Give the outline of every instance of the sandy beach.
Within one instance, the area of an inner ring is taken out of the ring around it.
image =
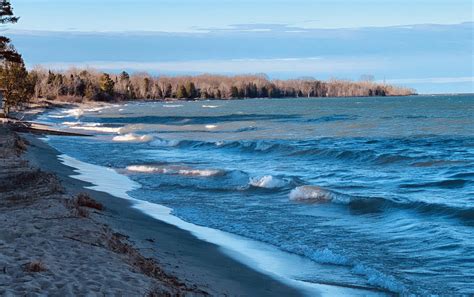
[[[130,202],[105,193],[85,189],[91,184],[69,177],[74,174],[73,169],[62,164],[57,158],[59,153],[32,134],[21,134],[21,138],[7,127],[0,127],[0,219],[2,223],[0,230],[0,295],[12,296],[25,295],[62,295],[177,296],[299,296],[299,292],[234,260],[220,251],[217,246],[197,239],[191,234],[176,227],[153,219],[131,207]],[[92,204],[77,199],[81,196],[91,198]]]

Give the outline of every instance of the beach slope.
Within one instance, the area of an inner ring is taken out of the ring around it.
[[[208,295],[249,296],[271,296],[277,294],[288,296],[298,296],[298,292],[269,277],[255,271],[223,254],[217,246],[197,239],[189,233],[167,224],[153,219],[130,207],[130,202],[99,192],[86,189],[89,184],[70,177],[75,172],[58,161],[56,151],[32,135],[19,136],[6,127],[0,127],[0,219],[3,223],[0,227],[0,295],[50,294],[69,295],[122,295],[126,296],[165,295],[203,296]],[[91,204],[78,200],[81,195],[92,200]]]

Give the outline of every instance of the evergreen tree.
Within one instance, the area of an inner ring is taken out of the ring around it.
[[[104,72],[100,78],[99,85],[101,91],[109,95],[113,95],[113,94],[115,83],[110,77],[110,75]]]
[[[179,85],[177,89],[176,96],[176,98],[181,99],[187,98],[189,97],[187,92],[185,86],[181,85]]]
[[[10,39],[4,36],[0,36],[0,60],[4,60],[19,63],[23,63],[21,56],[13,47],[10,43]],[[13,10],[9,0],[2,0],[0,3],[0,24],[16,23],[19,18],[14,16]]]
[[[73,95],[76,96],[83,97],[85,96],[86,84],[84,81],[84,80],[77,76],[75,76],[73,84]]]
[[[86,85],[85,92],[85,97],[91,100],[97,100],[99,96],[99,90],[92,82],[88,81]]]
[[[231,98],[238,98],[239,96],[239,91],[237,87],[236,86],[232,86],[231,89]]]
[[[172,86],[169,82],[166,86],[163,96],[165,98],[171,98],[172,96]]]
[[[186,85],[186,92],[188,96],[186,97],[192,99],[197,97],[197,92],[195,86],[193,82],[187,82]]]
[[[129,75],[126,71],[122,71],[120,75],[120,81],[123,82],[128,82],[130,80],[130,76]]]
[[[11,109],[12,108],[20,106],[30,100],[34,92],[34,83],[28,73],[23,62],[20,63],[8,61],[4,61],[0,69],[0,86],[3,90],[4,102],[4,111],[7,116]]]

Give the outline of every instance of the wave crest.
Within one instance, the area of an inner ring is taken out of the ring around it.
[[[130,134],[121,135],[113,137],[113,139],[112,140],[116,142],[149,142],[153,140],[153,136],[149,135],[137,135],[132,133],[128,133]]]
[[[314,186],[301,186],[296,188],[291,191],[289,196],[290,200],[296,201],[319,202],[328,202],[332,201],[334,196],[333,193],[320,187]]]
[[[161,147],[174,147],[179,145],[180,143],[179,141],[175,140],[156,139],[155,139],[152,143],[151,141],[151,145]]]
[[[121,132],[121,128],[119,127],[112,127],[94,126],[72,126],[68,128],[72,129],[81,130],[98,132],[111,133],[119,133]]]
[[[271,189],[272,188],[279,188],[284,187],[287,183],[286,181],[272,176],[273,175],[266,175],[266,176],[250,178],[249,184],[255,187]]]
[[[220,170],[214,169],[198,169],[175,165],[167,165],[169,166],[161,165],[131,165],[126,168],[128,171],[144,173],[153,173],[168,174],[185,176],[204,177],[211,177],[224,174],[224,172]]]

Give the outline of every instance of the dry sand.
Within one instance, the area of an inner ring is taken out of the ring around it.
[[[22,296],[27,294],[82,295],[86,294],[140,296],[153,292],[173,294],[183,292],[204,293],[195,288],[188,288],[173,277],[166,275],[153,261],[144,258],[120,235],[112,231],[108,226],[98,222],[95,218],[101,215],[99,210],[77,205],[71,197],[67,195],[55,176],[31,167],[27,161],[20,157],[26,147],[25,143],[8,129],[0,128],[0,219],[2,223],[0,229],[0,295]]]

